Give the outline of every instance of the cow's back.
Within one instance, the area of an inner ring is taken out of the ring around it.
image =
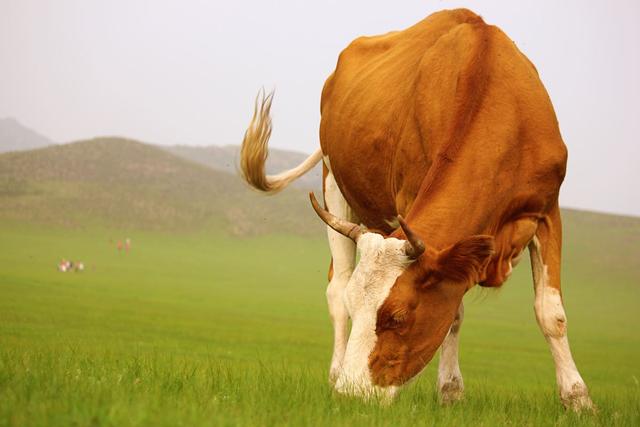
[[[420,71],[420,63],[424,55],[442,36],[461,23],[482,21],[480,17],[465,9],[435,13],[408,29],[379,36],[358,38],[341,53],[335,71],[326,82],[322,96],[320,137],[323,153],[328,157],[336,179],[346,198],[366,225],[383,229],[390,227],[383,219],[393,218],[398,210],[398,193],[415,194],[421,178],[428,168],[429,162],[425,155],[414,117],[415,87]],[[405,178],[402,173],[394,173],[394,165],[406,159],[411,159],[413,176]]]
[[[486,180],[480,187],[494,195],[506,175],[512,174],[517,162],[528,162],[530,172],[521,170],[520,181],[529,182],[527,191],[535,191],[537,175],[551,171],[546,187],[551,195],[563,179],[565,153],[553,110],[535,69],[499,29],[485,24],[480,17],[465,9],[436,13],[407,30],[381,36],[356,39],[340,56],[336,70],[326,83],[322,98],[321,145],[337,181],[347,200],[366,225],[388,230],[387,221],[398,213],[408,214],[422,185],[437,198],[437,187],[447,187],[447,177],[457,175],[459,180]],[[497,176],[483,177],[474,172],[479,160],[495,169],[503,168]],[[503,187],[504,204],[508,204],[518,180],[507,176],[512,184]],[[465,203],[465,194],[458,194],[459,203]]]

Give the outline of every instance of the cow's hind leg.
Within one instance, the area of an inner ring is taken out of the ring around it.
[[[328,238],[332,259],[332,263],[329,274],[329,282],[326,293],[329,311],[334,330],[334,346],[329,378],[333,384],[340,373],[348,339],[348,313],[343,300],[344,290],[350,278],[355,266],[356,245],[352,240],[327,227]],[[324,192],[326,208],[333,214],[349,221],[356,222],[353,213],[341,193],[331,172],[325,168],[325,181]]]
[[[548,219],[541,223],[533,239],[529,245],[535,292],[535,302],[534,306],[537,321],[548,343],[555,363],[556,375],[560,398],[565,407],[578,411],[584,409],[593,409],[593,404],[589,396],[587,387],[576,367],[571,353],[567,336],[567,321],[562,299],[560,277],[561,237],[561,227],[559,210],[557,207],[554,212]]]
[[[459,338],[459,333],[464,315],[464,310],[463,303],[461,303],[453,323],[441,347],[438,371],[437,386],[441,404],[448,404],[460,400],[463,395],[464,386],[461,372],[459,366],[458,356]]]

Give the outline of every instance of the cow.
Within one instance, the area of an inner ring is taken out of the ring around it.
[[[324,209],[310,193],[312,207],[327,226],[331,258],[327,299],[334,332],[334,348],[328,377],[338,392],[368,398],[392,399],[402,385],[418,375],[441,347],[436,389],[443,404],[461,399],[464,387],[458,361],[458,337],[463,318],[463,297],[473,286],[499,287],[506,281],[525,249],[529,249],[535,293],[534,314],[553,355],[560,398],[565,407],[577,410],[594,408],[586,385],[574,364],[567,337],[567,320],[563,306],[560,276],[562,231],[558,195],[565,174],[567,155],[553,106],[533,64],[502,31],[467,9],[438,11],[405,30],[354,40],[340,55],[335,70],[326,81],[321,96],[320,148],[295,168],[270,177],[264,173],[271,127],[270,110],[274,94],[259,93],[252,119],[243,139],[240,159],[242,176],[253,188],[269,193],[278,192],[322,160]],[[361,256],[356,265],[356,249]]]

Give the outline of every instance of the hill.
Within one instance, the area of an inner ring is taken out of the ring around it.
[[[239,151],[241,147],[232,145],[222,146],[203,146],[205,147],[183,145],[165,146],[158,145],[157,147],[183,158],[204,165],[213,169],[230,173],[235,174],[238,168]],[[272,174],[278,173],[296,166],[306,159],[308,155],[303,153],[291,151],[275,149],[270,149],[266,167],[267,173]],[[322,168],[319,163],[315,168],[292,184],[292,186],[299,188],[308,189],[321,190],[321,184]]]
[[[599,213],[569,209],[563,209],[562,213],[563,227],[563,265],[583,266],[589,274],[594,273],[596,280],[600,279],[605,287],[618,280],[637,285],[640,278],[640,218]]]
[[[12,118],[0,119],[0,153],[14,151],[29,150],[49,146],[55,144],[50,139],[28,128]]]
[[[0,220],[44,224],[74,228],[98,225],[109,228],[168,231],[172,232],[214,230],[240,236],[282,233],[323,237],[323,226],[310,209],[306,191],[292,188],[274,197],[267,197],[248,188],[235,174],[219,171],[174,155],[155,146],[120,138],[99,138],[91,140],[34,150],[0,154]],[[565,209],[563,213],[565,260],[570,264],[588,265],[598,271],[617,276],[640,277],[640,218],[628,217]],[[180,149],[191,154],[207,151],[213,160],[217,146],[194,150]],[[224,162],[229,156],[225,155],[215,161],[230,169]],[[224,147],[228,154],[234,152],[235,147]],[[282,163],[273,167],[282,168],[288,167]]]
[[[178,231],[183,230],[221,229],[237,235],[263,234],[273,232],[305,234],[322,229],[319,221],[313,216],[308,204],[306,192],[291,189],[274,198],[266,197],[251,190],[236,176],[208,168],[177,157],[153,146],[121,138],[99,138],[95,139],[30,151],[0,154],[0,219],[76,227],[94,225],[110,227]]]

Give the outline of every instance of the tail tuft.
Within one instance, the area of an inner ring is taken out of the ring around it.
[[[254,108],[254,113],[248,128],[245,133],[240,153],[240,163],[241,173],[244,179],[253,187],[261,191],[267,192],[271,192],[279,190],[273,183],[269,182],[265,172],[265,165],[268,155],[268,143],[272,130],[270,111],[273,98],[273,92],[266,95],[263,88],[257,95]]]
[[[314,153],[299,165],[292,169],[273,176],[266,175],[265,166],[268,155],[268,144],[272,129],[270,111],[274,93],[266,94],[263,88],[258,94],[256,98],[253,117],[245,133],[240,153],[240,169],[242,177],[255,189],[268,193],[276,193],[284,188],[291,182],[306,173],[318,163],[322,157],[321,149],[317,149]]]

